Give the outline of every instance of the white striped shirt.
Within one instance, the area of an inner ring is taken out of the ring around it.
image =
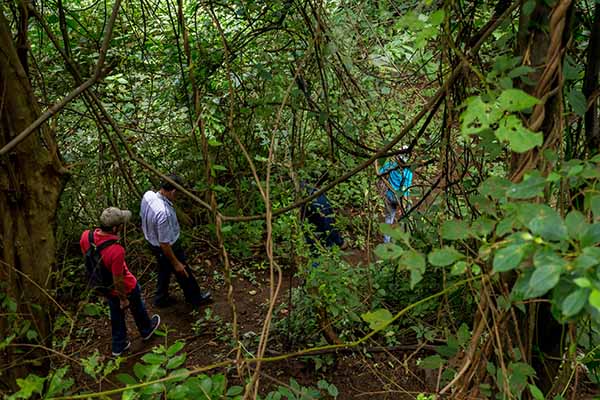
[[[148,191],[144,194],[141,202],[140,215],[142,223],[142,228],[145,238],[152,246],[160,246],[160,243],[174,244],[180,236],[180,229],[175,210],[171,201],[158,192]]]

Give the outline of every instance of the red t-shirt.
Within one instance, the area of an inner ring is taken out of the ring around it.
[[[123,276],[124,288],[127,295],[136,287],[137,281],[135,277],[130,272],[127,267],[125,260],[125,250],[120,244],[116,243],[107,247],[101,251],[102,260],[102,264],[112,272],[113,276]],[[99,229],[94,230],[94,243],[98,246],[107,240],[117,240],[120,238],[113,234],[108,234],[103,232]],[[81,234],[80,245],[82,254],[86,253],[90,246],[88,237],[89,233],[88,229]],[[114,289],[111,294],[117,295],[117,293]]]

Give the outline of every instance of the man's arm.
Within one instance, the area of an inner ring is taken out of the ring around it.
[[[185,265],[179,260],[178,260],[173,251],[172,246],[168,243],[160,243],[160,247],[163,253],[171,263],[177,273],[179,273],[188,278],[188,274],[185,269]]]
[[[125,251],[120,245],[116,245],[118,248],[112,261],[111,270],[113,281],[114,290],[115,290],[120,300],[120,306],[122,310],[129,306],[129,303],[125,289],[124,280],[125,252]]]

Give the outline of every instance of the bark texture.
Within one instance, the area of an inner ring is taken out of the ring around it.
[[[31,327],[37,331],[38,337],[33,340],[34,344],[44,346],[49,341],[51,330],[49,317],[52,303],[47,293],[51,283],[51,274],[55,261],[55,216],[62,187],[61,168],[54,139],[48,127],[44,125],[5,156],[0,157],[0,274],[1,290],[16,301],[19,313],[31,320]],[[0,11],[0,148],[27,127],[41,114],[31,85],[12,38],[8,22],[4,14]],[[0,371],[0,384],[6,388],[14,388],[16,379],[28,372],[43,372],[46,366],[44,361],[31,361],[37,359],[45,360],[43,351],[39,350],[31,351],[32,347],[19,348],[14,346],[24,341],[21,337],[0,352],[3,367]],[[0,322],[0,337],[6,337],[14,322],[3,316]]]

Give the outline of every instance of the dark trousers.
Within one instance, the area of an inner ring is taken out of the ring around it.
[[[158,273],[157,286],[154,298],[154,304],[158,306],[167,304],[169,297],[169,287],[171,275],[174,273],[178,283],[182,290],[186,301],[193,305],[200,305],[202,298],[201,292],[196,280],[193,275],[192,271],[187,265],[185,261],[185,254],[179,243],[175,242],[171,247],[176,258],[185,265],[188,276],[186,277],[176,272],[170,261],[160,248],[156,246],[151,246],[153,252],[157,260],[158,266]]]
[[[121,309],[119,297],[111,295],[107,297],[110,310],[110,314],[112,331],[112,351],[118,353],[124,349],[128,341],[126,324],[125,319],[125,310]],[[142,338],[146,336],[152,331],[152,323],[148,314],[143,300],[141,296],[141,289],[138,283],[135,288],[127,295],[129,302],[129,308]]]

